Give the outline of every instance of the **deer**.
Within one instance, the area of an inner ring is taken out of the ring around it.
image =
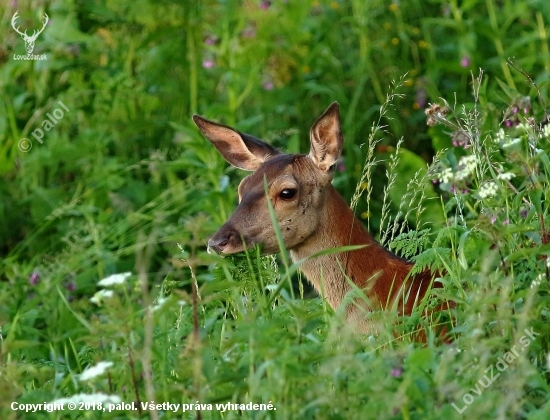
[[[12,19],[11,23],[13,28],[17,33],[21,35],[25,43],[25,47],[28,54],[30,54],[33,52],[35,44],[37,38],[44,30],[49,20],[48,14],[44,13],[44,19],[42,28],[39,30],[33,30],[33,35],[27,35],[27,29],[25,32],[21,32],[17,26],[16,28],[16,21],[18,16],[18,12],[17,10]]]
[[[208,248],[219,254],[228,255],[238,253],[256,245],[260,246],[262,255],[274,254],[280,251],[274,227],[268,211],[267,198],[271,201],[284,242],[293,262],[302,261],[300,269],[318,293],[336,311],[353,288],[351,283],[364,292],[367,299],[356,299],[345,308],[346,319],[362,332],[375,332],[376,328],[366,315],[374,310],[395,308],[400,315],[408,315],[433,287],[442,287],[434,282],[434,275],[428,270],[412,275],[413,262],[399,257],[379,244],[365,228],[332,184],[336,164],[342,152],[343,140],[338,102],[333,102],[310,129],[310,150],[308,154],[285,154],[260,139],[194,114],[192,119],[202,133],[215,147],[226,161],[233,166],[253,173],[243,179],[238,186],[238,205],[230,217],[208,241]],[[351,245],[363,245],[350,251],[318,254],[322,251]],[[447,307],[443,304],[439,310]]]

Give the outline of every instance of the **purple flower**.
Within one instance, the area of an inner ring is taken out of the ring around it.
[[[40,277],[39,275],[36,271],[32,273],[29,279],[29,281],[30,285],[34,286],[39,283],[40,279]]]
[[[497,219],[495,215],[491,216],[490,220],[491,224],[494,224],[496,220]]]
[[[273,89],[274,87],[274,86],[273,82],[269,81],[267,81],[263,83],[263,85],[264,89],[268,91]]]
[[[505,219],[502,224],[505,225],[509,225],[510,222],[509,219]]]
[[[206,45],[214,45],[215,43],[215,38],[211,36],[207,36],[209,37],[206,37],[205,41],[204,41]]]
[[[343,172],[345,171],[345,166],[342,162],[341,164],[339,164],[337,168],[338,168],[338,171]]]
[[[526,208],[522,208],[520,211],[520,215],[522,218],[526,218],[528,214],[528,209]]]
[[[427,94],[425,90],[426,89],[421,88],[417,90],[415,97],[415,105],[417,109],[422,109],[424,108],[426,104]]]
[[[260,2],[259,8],[263,10],[268,10],[271,5],[271,1],[265,0],[264,0]]]
[[[460,66],[464,68],[466,68],[470,67],[470,60],[469,56],[466,55],[462,57],[460,61]]]
[[[214,61],[210,59],[205,59],[202,64],[204,68],[209,69],[214,67]]]
[[[401,377],[403,372],[402,368],[398,367],[395,367],[391,369],[390,374],[391,377],[397,378]]]

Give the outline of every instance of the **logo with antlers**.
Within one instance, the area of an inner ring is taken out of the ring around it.
[[[33,35],[27,35],[27,30],[21,32],[17,26],[16,28],[16,21],[18,16],[18,12],[17,10],[12,19],[11,23],[13,28],[17,33],[21,35],[25,43],[25,47],[28,54],[32,54],[35,44],[35,42],[39,34],[43,32],[49,20],[48,14],[44,13],[44,19],[42,28],[39,30],[33,30]]]

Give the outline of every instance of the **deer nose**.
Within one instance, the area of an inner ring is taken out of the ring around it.
[[[228,235],[219,235],[221,236],[216,235],[208,240],[208,247],[212,249],[216,252],[218,253],[223,252],[223,251],[228,244],[230,239],[231,235],[227,234]]]

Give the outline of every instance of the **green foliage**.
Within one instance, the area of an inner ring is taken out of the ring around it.
[[[401,234],[392,241],[389,248],[394,252],[408,259],[424,251],[431,242],[430,233],[430,229],[424,229],[419,231],[414,230]]]
[[[545,0],[392,2],[355,0],[289,1],[64,1],[35,3],[20,1],[0,6],[4,19],[0,34],[0,418],[199,418],[193,404],[270,403],[278,410],[246,411],[201,410],[201,418],[399,419],[492,418],[547,419],[550,412],[549,235],[548,217],[550,132],[547,123],[550,3]],[[386,312],[369,314],[382,328],[370,338],[354,334],[345,323],[343,310],[334,312],[308,289],[295,264],[260,256],[257,249],[226,259],[206,252],[206,238],[228,219],[237,201],[236,184],[245,174],[229,167],[192,124],[190,116],[196,112],[261,137],[289,152],[308,152],[308,129],[329,103],[339,100],[346,146],[333,183],[373,231],[399,255],[416,260],[415,271],[438,270],[442,284],[409,318]],[[94,410],[24,413],[10,409],[10,403],[35,404],[70,398],[106,403],[116,401],[192,404],[186,412],[123,410],[110,413]],[[13,54],[24,54],[23,39],[8,25],[17,8],[22,28],[34,28],[46,12],[51,21],[36,41],[35,54],[47,54],[47,61],[14,60]],[[448,320],[421,311],[440,299],[454,303]],[[485,389],[487,369],[508,356],[508,367]],[[50,130],[43,125],[61,102],[69,109]],[[446,320],[454,344],[442,344],[435,330]],[[426,331],[427,343],[415,343],[417,329]],[[23,137],[31,141],[31,151],[19,150]],[[111,273],[132,273],[103,282]],[[43,128],[42,144],[32,134]]]

